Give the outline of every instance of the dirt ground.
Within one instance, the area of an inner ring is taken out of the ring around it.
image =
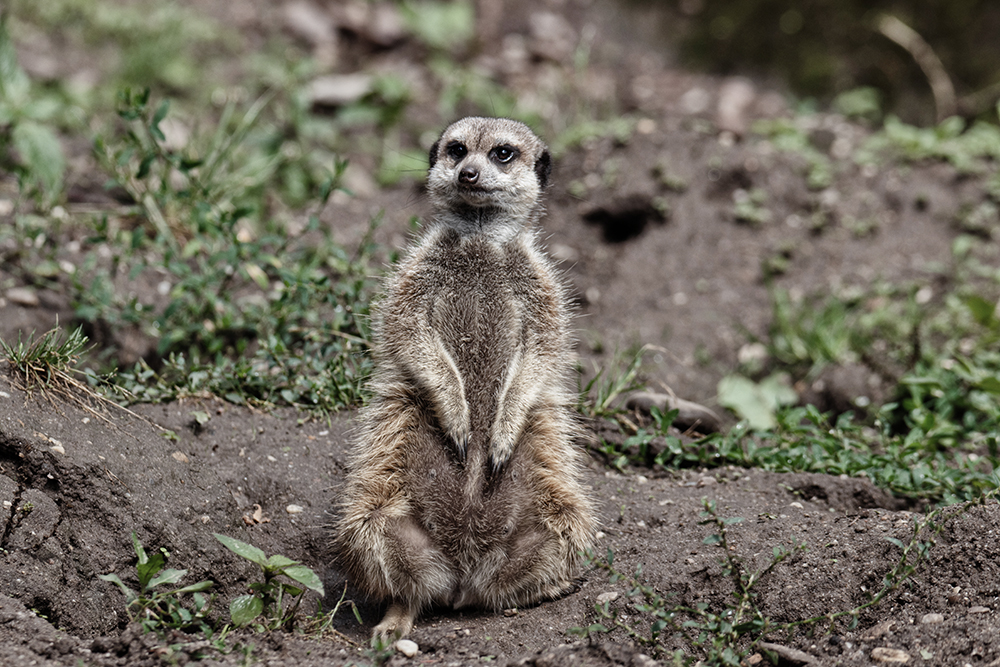
[[[667,17],[652,6],[568,0],[537,4],[510,2],[505,13],[481,13],[485,60],[507,72],[506,83],[523,95],[572,69],[564,52],[530,33],[533,10],[559,17],[571,50],[584,35],[597,35],[589,63],[580,80],[582,99],[609,97],[641,119],[630,142],[596,138],[566,152],[557,165],[543,232],[579,298],[580,358],[603,364],[615,348],[638,344],[654,346],[645,370],[649,385],[712,406],[716,386],[751,337],[766,334],[771,310],[761,264],[779,253],[787,263],[776,284],[803,293],[869,284],[878,278],[935,282],[942,275],[928,269],[950,263],[954,215],[961,205],[981,196],[981,183],[940,164],[868,170],[837,156],[832,186],[817,192],[806,187],[801,157],[776,152],[768,143],[739,136],[748,120],[786,115],[784,99],[764,82],[751,83],[747,105],[727,116],[734,88],[749,83],[680,71],[657,39]],[[23,394],[0,367],[0,665],[244,664],[246,652],[219,653],[200,638],[177,636],[160,642],[128,625],[122,593],[97,575],[134,573],[133,530],[148,549],[168,549],[171,566],[189,570],[185,583],[212,578],[220,612],[255,579],[253,568],[223,548],[211,535],[221,532],[301,561],[321,574],[327,592],[322,608],[331,609],[344,591],[343,577],[330,566],[328,516],[342,479],[353,414],[317,421],[285,408],[264,414],[217,401],[135,407],[136,417]],[[774,547],[804,545],[760,579],[757,602],[764,614],[779,624],[852,609],[866,602],[902,555],[890,537],[909,545],[919,513],[860,479],[728,469],[612,472],[595,457],[588,474],[603,517],[599,551],[611,550],[621,573],[642,566],[641,581],[675,603],[721,610],[734,601],[720,546],[703,543],[712,527],[700,525],[703,498],[715,502],[720,516],[744,519],[730,527],[729,543],[750,571],[767,567]],[[745,664],[867,665],[885,663],[1000,667],[1000,505],[994,503],[946,518],[927,559],[909,581],[858,617],[770,638],[783,658],[752,654]],[[435,610],[421,618],[412,636],[421,652],[411,660],[397,653],[389,664],[649,665],[654,658],[670,662],[618,629],[583,639],[567,630],[598,622],[598,600],[644,633],[649,626],[624,583],[595,568],[583,577],[579,590],[557,601],[506,613]],[[312,666],[372,662],[365,638],[383,610],[357,598],[364,626],[343,608],[323,637],[236,632],[228,642],[250,647],[256,664]],[[405,245],[409,219],[427,210],[418,187],[374,188],[370,156],[350,156],[353,198],[335,197],[321,216],[348,243],[360,236],[372,214],[385,212],[378,240],[391,247]],[[54,291],[40,293],[37,305],[0,297],[0,336],[7,340],[72,319],[67,298]],[[283,27],[283,2],[212,3],[188,2],[251,34]],[[825,150],[847,154],[868,131],[834,116],[817,115],[814,135]],[[735,220],[733,199],[754,188],[766,190],[771,219],[755,226]],[[395,48],[350,51],[362,67],[389,71],[414,57],[405,43]],[[885,392],[878,374],[866,370],[858,381],[830,388],[827,403]],[[517,35],[535,54],[521,70],[504,70],[503,36]],[[70,174],[70,188],[99,190],[102,182],[81,170]],[[861,234],[848,220],[876,219],[876,227]],[[416,99],[413,113],[430,113],[435,101]],[[831,222],[820,229],[805,223],[819,212]],[[691,647],[668,639],[667,649]],[[199,426],[196,410],[212,417]],[[11,277],[0,265],[0,285]]]

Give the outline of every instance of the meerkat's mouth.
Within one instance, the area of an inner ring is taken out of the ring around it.
[[[487,194],[495,192],[496,188],[490,188],[482,185],[476,184],[458,183],[458,189],[464,193],[468,193]]]
[[[483,205],[495,201],[497,193],[496,189],[475,185],[460,185],[457,192],[466,203],[474,205]]]

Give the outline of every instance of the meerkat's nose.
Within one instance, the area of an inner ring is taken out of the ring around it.
[[[466,166],[461,169],[458,176],[458,179],[460,183],[473,185],[477,183],[479,176],[479,171],[477,168],[470,166]]]

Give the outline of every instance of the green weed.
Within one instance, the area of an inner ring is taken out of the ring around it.
[[[402,18],[408,28],[419,40],[432,49],[445,52],[456,52],[462,50],[473,37],[475,30],[475,10],[472,3],[467,0],[453,0],[446,2],[431,0],[406,0],[400,4]]]
[[[230,605],[230,615],[235,626],[240,627],[256,622],[255,626],[259,631],[287,628],[294,622],[297,609],[306,590],[311,590],[323,597],[324,591],[322,583],[313,570],[293,560],[281,555],[266,556],[263,551],[240,540],[216,533],[215,537],[229,550],[261,567],[265,580],[250,584],[251,593],[234,599]],[[301,585],[302,587],[284,581],[279,577],[285,577]],[[286,606],[286,599],[295,599]]]
[[[0,11],[0,170],[16,174],[22,194],[37,193],[37,199],[44,209],[50,207],[61,193],[66,161],[52,122],[60,111],[60,102],[51,95],[40,94],[33,87],[27,75],[19,65],[13,43],[10,36],[6,11]]]
[[[149,85],[176,91],[192,88],[204,79],[206,65],[205,56],[235,42],[236,36],[205,15],[171,2],[166,3],[145,1],[124,5],[103,0],[49,0],[42,2],[27,0],[12,0],[13,13],[19,21],[29,22],[48,33],[62,36],[63,41],[80,42],[102,47],[112,45],[119,57],[104,63],[115,87]]]
[[[269,218],[265,183],[292,165],[271,130],[260,127],[268,98],[261,98],[240,114],[233,103],[227,106],[215,131],[180,149],[167,143],[161,127],[170,109],[166,100],[153,104],[149,91],[124,91],[119,112],[126,131],[113,139],[99,138],[95,146],[104,163],[136,202],[139,216],[130,229],[106,217],[98,222],[92,242],[124,250],[108,263],[92,252],[73,278],[76,317],[105,330],[137,330],[157,343],[157,369],[144,362],[118,373],[116,381],[126,401],[158,401],[191,394],[213,393],[239,403],[285,403],[330,410],[359,401],[361,379],[367,373],[365,316],[374,281],[367,276],[373,228],[353,254],[334,242],[331,230],[312,215],[297,229]],[[321,207],[338,184],[346,163],[338,160],[319,177],[307,179],[314,207]],[[160,296],[122,298],[120,283],[156,275]]]
[[[636,351],[613,354],[609,364],[597,370],[594,376],[579,393],[579,409],[585,415],[591,418],[609,417],[622,411],[614,404],[622,395],[639,387],[638,377],[645,347]]]
[[[64,388],[78,384],[72,375],[81,356],[86,349],[88,340],[80,327],[67,334],[58,326],[36,338],[32,334],[23,342],[19,334],[17,344],[10,345],[1,339],[0,344],[7,362],[20,377],[23,389],[30,391],[35,388],[49,389]]]
[[[806,182],[810,189],[821,190],[830,186],[833,182],[834,172],[833,164],[827,155],[817,149],[809,139],[809,132],[803,122],[804,116],[799,116],[793,119],[760,120],[754,123],[752,129],[754,133],[768,138],[777,150],[797,155],[805,162]]]
[[[882,578],[881,586],[866,602],[850,609],[830,612],[820,616],[783,623],[774,622],[759,604],[756,588],[776,567],[804,548],[805,543],[773,546],[771,558],[765,567],[751,571],[730,539],[729,527],[743,521],[740,517],[724,518],[719,515],[714,502],[704,498],[700,524],[713,528],[702,543],[718,546],[723,555],[720,561],[722,573],[732,584],[732,600],[720,608],[703,602],[691,606],[673,603],[667,597],[645,582],[640,564],[632,575],[615,568],[613,553],[609,550],[604,559],[589,554],[591,565],[607,573],[611,583],[623,583],[634,608],[642,614],[641,621],[612,609],[609,603],[595,605],[596,622],[568,631],[591,639],[616,628],[625,631],[631,639],[650,648],[654,654],[664,653],[681,638],[693,651],[677,649],[672,653],[673,664],[738,667],[747,655],[755,651],[767,652],[761,644],[771,636],[781,634],[785,636],[802,629],[833,631],[838,622],[855,628],[861,612],[878,604],[912,577],[927,558],[937,536],[947,525],[973,508],[994,499],[1000,491],[995,489],[957,507],[939,508],[914,521],[909,542],[891,537],[885,538],[902,551],[899,558]]]
[[[772,213],[766,206],[767,194],[765,190],[758,188],[753,188],[748,191],[738,188],[733,194],[734,206],[733,213],[735,220],[753,227],[759,227],[771,221]]]
[[[647,466],[663,465],[665,459],[683,455],[684,445],[681,439],[670,434],[670,427],[678,414],[677,410],[662,411],[654,406],[651,410],[652,423],[646,428],[639,428],[636,433],[624,439],[621,445],[606,441],[601,443],[600,451],[612,466],[623,472],[629,463],[637,463]]]
[[[776,427],[775,413],[780,407],[794,404],[799,396],[789,384],[787,376],[777,372],[757,383],[740,375],[732,374],[721,379],[718,384],[718,400],[719,404],[732,410],[743,419],[747,420],[752,429],[765,430]]]
[[[951,504],[973,499],[1000,486],[1000,446],[994,429],[956,446],[953,422],[944,419],[929,406],[924,410],[910,404],[914,413],[903,429],[893,423],[901,411],[899,404],[891,403],[878,410],[872,426],[845,412],[835,419],[821,413],[813,406],[776,408],[772,415],[776,425],[762,430],[751,429],[745,420],[728,431],[688,441],[670,433],[671,413],[654,416],[654,422],[620,444],[604,440],[596,449],[612,465],[622,470],[629,466],[662,466],[667,468],[736,466],[782,472],[818,472],[835,475],[863,476],[894,494],[925,503]]]
[[[907,124],[892,116],[887,116],[881,130],[873,134],[856,153],[855,160],[862,164],[881,164],[887,161],[900,160],[911,162],[927,160],[948,161],[958,172],[968,174],[993,173],[1000,162],[1000,126],[983,121],[976,121],[970,126],[960,117],[948,118],[935,127],[923,128]]]
[[[163,548],[148,555],[134,531],[132,537],[133,546],[138,559],[136,571],[139,587],[138,592],[125,585],[117,574],[112,573],[98,576],[103,580],[116,584],[125,596],[130,622],[138,621],[145,632],[153,632],[161,636],[169,630],[194,631],[201,632],[210,637],[213,633],[212,624],[208,614],[212,599],[200,594],[214,584],[208,580],[176,588],[170,586],[176,584],[187,574],[187,570],[165,568],[169,553]],[[188,593],[192,594],[193,606],[189,607],[182,601],[181,596]]]
[[[570,149],[596,139],[610,138],[623,145],[627,143],[633,135],[636,123],[635,119],[627,117],[617,117],[601,120],[586,118],[586,114],[578,114],[577,120],[566,125],[555,137],[551,143],[551,148],[554,155],[558,157],[566,153]]]

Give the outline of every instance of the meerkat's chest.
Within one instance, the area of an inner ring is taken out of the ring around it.
[[[512,355],[521,335],[524,324],[522,296],[502,272],[488,272],[474,262],[460,270],[453,270],[431,300],[429,313],[433,328],[441,334],[444,343],[459,364],[469,372],[489,374],[494,362],[501,365]]]
[[[436,332],[461,374],[469,397],[480,392],[484,396],[495,396],[510,363],[531,327],[529,300],[532,291],[530,269],[526,260],[517,252],[507,251],[485,243],[468,242],[442,247],[432,258],[431,282],[434,288],[428,290],[426,305],[430,327]]]

